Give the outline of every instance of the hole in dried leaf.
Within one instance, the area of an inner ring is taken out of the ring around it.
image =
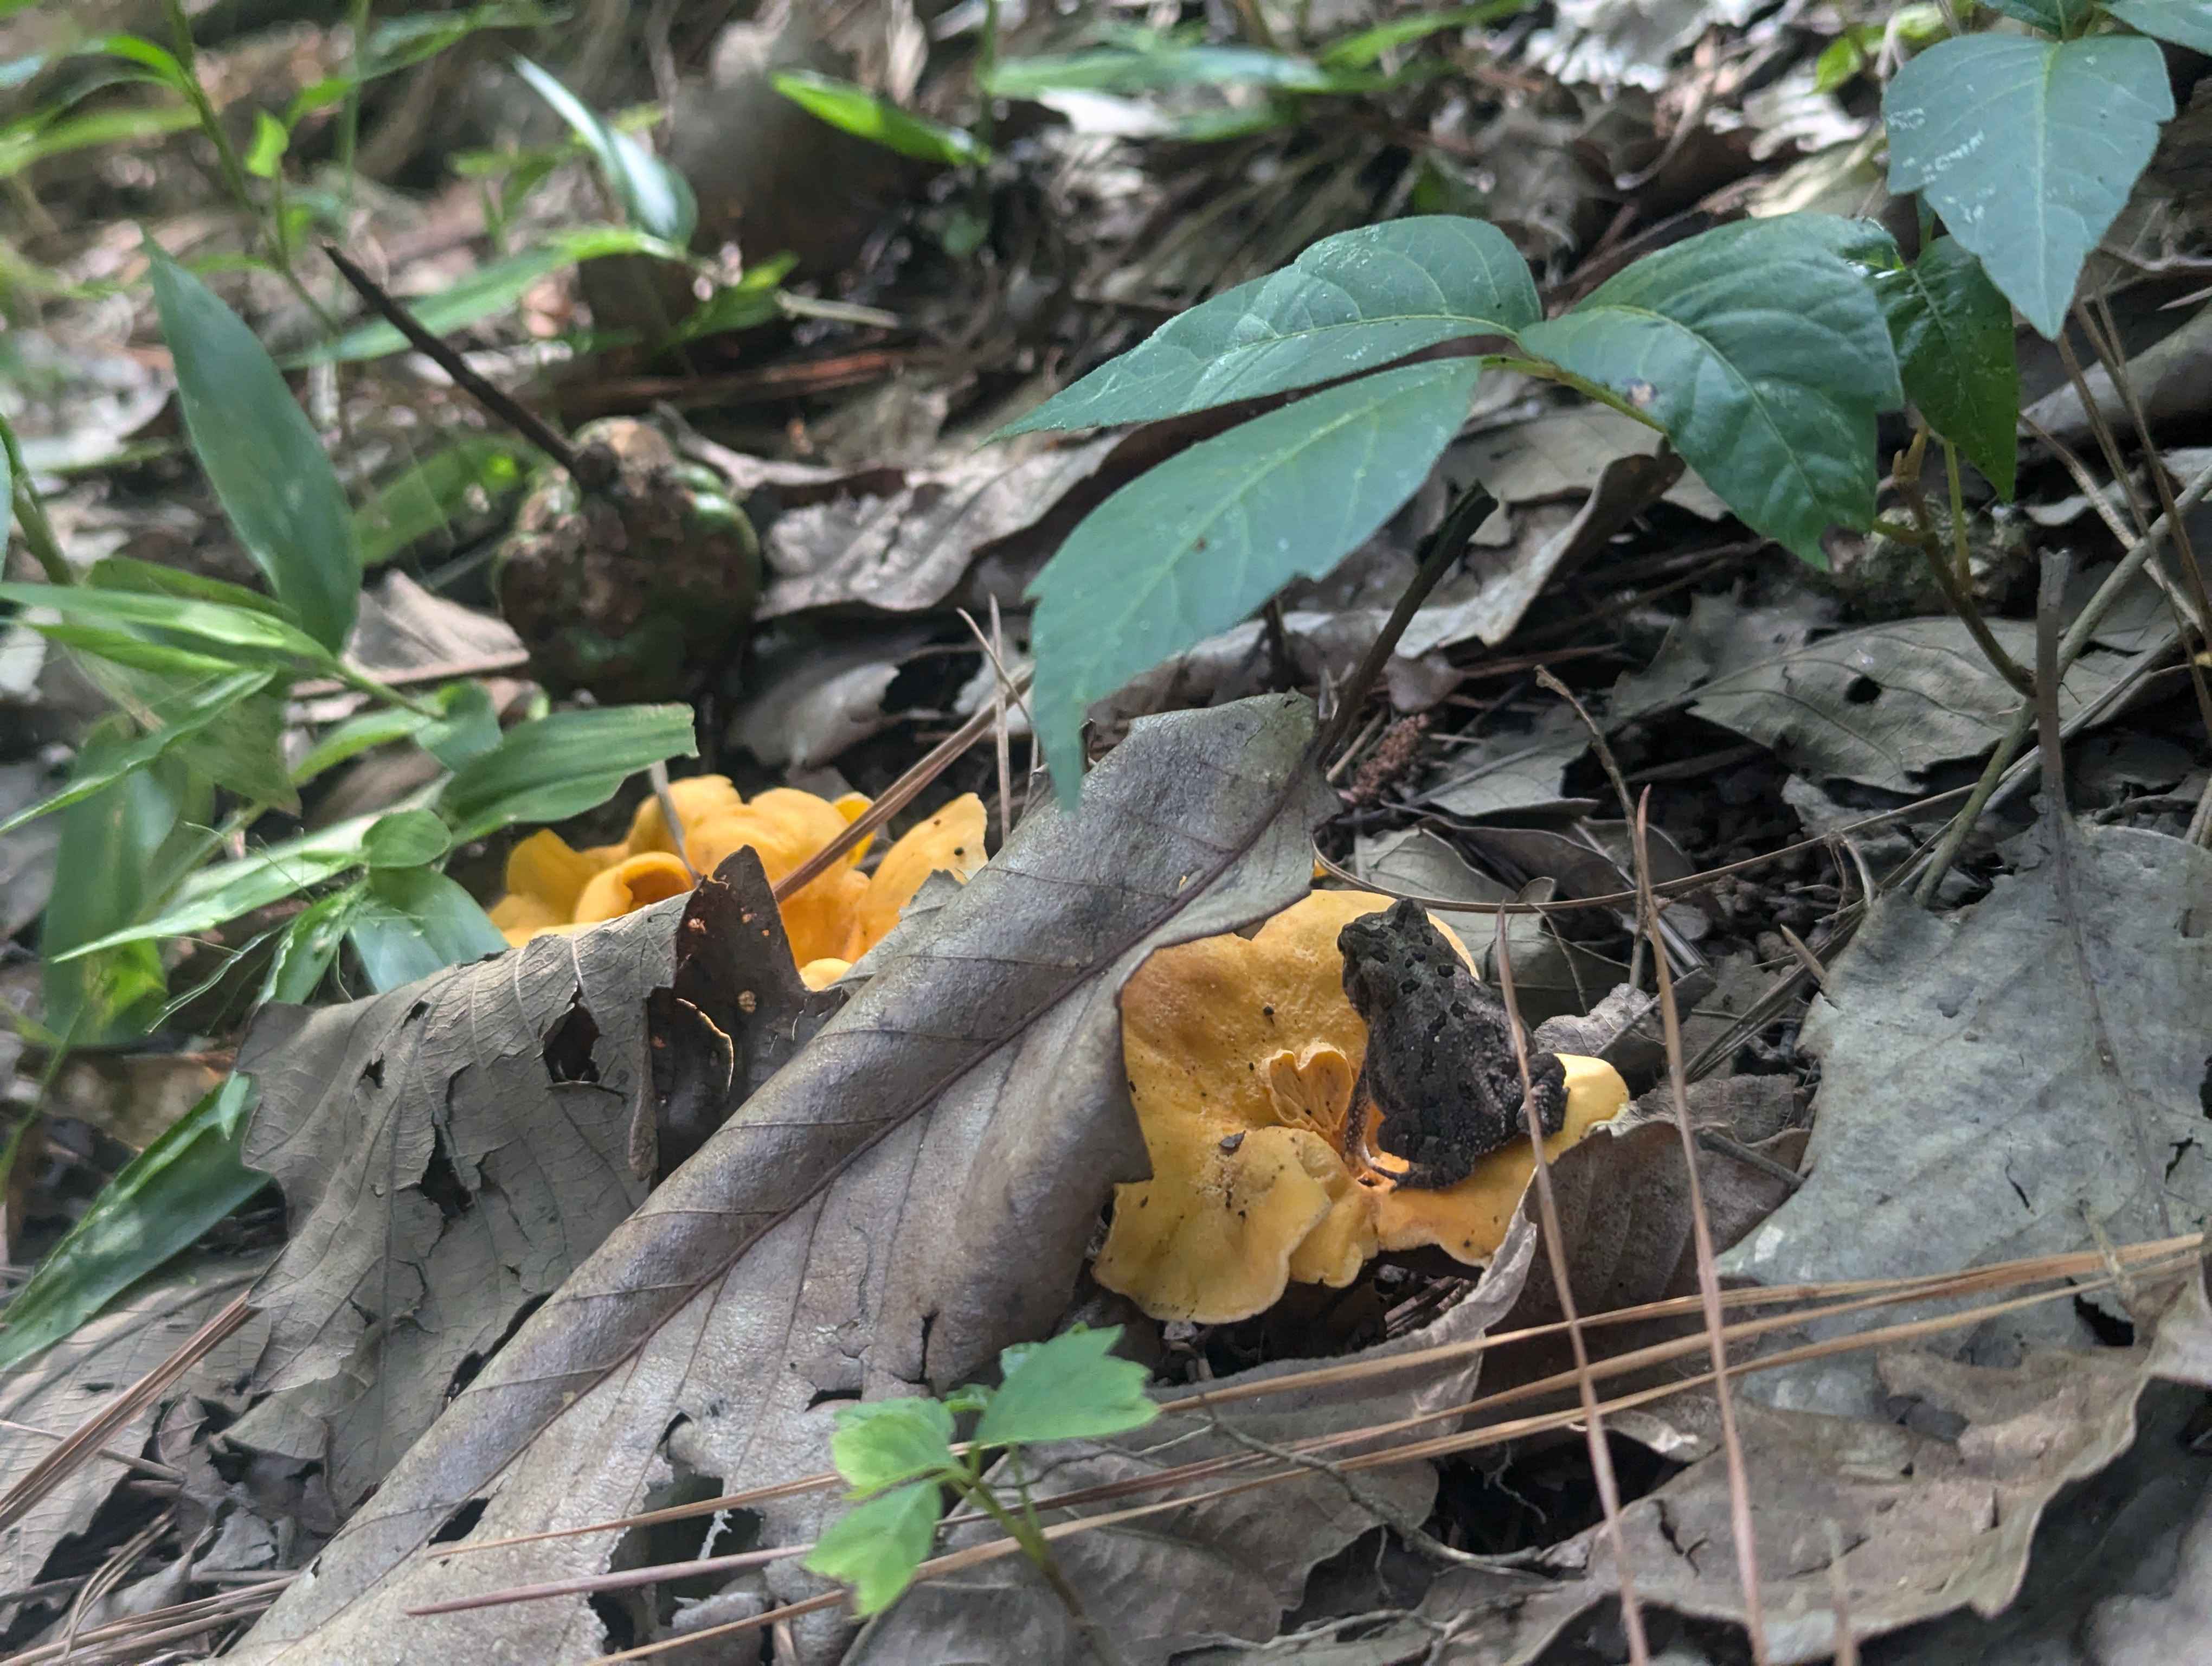
[[[817,1389],[809,1400],[807,1409],[812,1411],[826,1404],[858,1402],[862,1398],[859,1389]]]
[[[1859,675],[1846,686],[1844,696],[1848,702],[1856,705],[1870,704],[1879,698],[1882,691],[1881,685],[1871,678]]]
[[[2085,1326],[2101,1345],[2119,1348],[2132,1347],[2136,1340],[2136,1328],[2130,1320],[2101,1306],[2096,1301],[2077,1295],[2072,1299],[2075,1312]]]
[[[572,997],[571,1005],[544,1037],[542,1051],[550,1080],[556,1084],[576,1082],[597,1084],[601,1076],[591,1055],[600,1033],[595,1020],[583,1005],[580,988]]]
[[[488,1500],[482,1498],[473,1498],[465,1501],[448,1516],[443,1523],[430,1535],[429,1543],[434,1545],[453,1542],[465,1538],[474,1529],[487,1508]]]

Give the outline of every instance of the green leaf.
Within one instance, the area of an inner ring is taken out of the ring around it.
[[[941,1488],[933,1481],[908,1485],[853,1507],[824,1530],[803,1565],[811,1571],[853,1587],[854,1613],[863,1619],[886,1608],[904,1592],[933,1547],[936,1525],[944,1511]]]
[[[678,262],[688,258],[682,248],[629,226],[586,226],[562,233],[544,243],[483,267],[432,296],[407,297],[410,310],[428,331],[442,336],[514,306],[531,288],[552,273],[586,260],[620,254],[645,253]],[[352,362],[373,360],[405,349],[408,344],[395,327],[380,319],[346,331],[337,339],[287,360],[288,368],[325,362]]]
[[[450,834],[444,822],[433,812],[419,809],[403,809],[383,814],[368,830],[362,842],[362,860],[370,870],[417,867],[444,856],[451,843]]]
[[[171,904],[155,918],[117,930],[70,951],[75,955],[205,931],[252,910],[273,903],[363,863],[365,837],[378,817],[364,815],[255,851],[240,859],[211,865],[194,874],[181,885]]]
[[[1342,38],[1330,44],[1317,55],[1317,62],[1325,69],[1337,70],[1372,67],[1388,52],[1439,32],[1475,27],[1526,10],[1531,0],[1489,0],[1489,3],[1459,7],[1431,13],[1414,12]]]
[[[375,707],[339,725],[309,751],[293,769],[291,778],[295,785],[304,785],[334,767],[374,747],[410,739],[427,727],[431,720],[411,709],[392,707]]]
[[[354,623],[362,573],[347,501],[319,441],[275,365],[250,330],[207,288],[147,240],[145,246],[165,339],[174,361],[179,404],[193,447],[240,541],[269,581],[272,590],[314,640],[334,654],[342,649]]]
[[[2110,227],[2155,147],[2160,125],[2175,113],[2162,54],[2154,41],[2106,34],[2059,43],[1990,33],[1945,40],[1908,61],[1890,82],[1882,102],[1890,143],[1889,186],[1894,193],[1921,192],[1960,243],[1980,258],[1991,280],[2042,335],[2056,337],[2087,255]]]
[[[183,569],[121,556],[110,556],[94,563],[85,576],[89,587],[130,592],[209,602],[284,620],[287,617],[283,605],[263,593]]]
[[[1875,291],[1885,311],[1898,358],[1904,390],[1936,433],[1954,441],[2009,502],[2015,484],[2020,382],[2009,303],[2000,295],[1977,259],[1954,240],[1945,236],[1928,245],[1915,264],[1875,273]]]
[[[1257,84],[1290,92],[1329,92],[1338,85],[1329,70],[1307,59],[1246,46],[1133,45],[1000,60],[985,81],[986,90],[997,96],[1029,98],[1056,90],[1085,90],[1125,94],[1178,87]]]
[[[2094,16],[2094,8],[2090,0],[1986,0],[1993,9],[2053,34],[2069,35],[2079,33]]]
[[[738,283],[717,286],[713,294],[676,327],[674,339],[686,342],[723,332],[752,328],[783,315],[780,283],[795,264],[795,257],[787,253],[745,269]]]
[[[303,1003],[310,1000],[331,966],[356,919],[367,904],[366,884],[352,885],[316,901],[291,919],[283,929],[265,975],[259,1000]]]
[[[465,763],[445,785],[437,806],[453,829],[458,843],[520,821],[560,821],[601,804],[630,775],[671,757],[696,755],[694,714],[680,704],[560,712],[507,730],[496,748]]]
[[[100,110],[31,127],[18,124],[0,131],[0,179],[9,178],[47,158],[103,145],[143,142],[198,126],[198,112],[187,104],[163,104]]]
[[[192,770],[252,805],[296,815],[301,806],[283,753],[283,735],[286,729],[285,701],[272,690],[246,699],[221,722],[204,728],[183,739],[176,753]]]
[[[950,1445],[954,1428],[951,1411],[944,1404],[929,1397],[903,1397],[848,1405],[838,1409],[830,1449],[834,1467],[857,1495],[948,1469],[955,1463]]]
[[[265,110],[257,111],[253,143],[242,160],[246,171],[258,178],[273,179],[289,148],[290,135],[286,125]]]
[[[229,672],[211,681],[202,679],[177,691],[173,701],[146,713],[158,726],[127,739],[119,736],[92,741],[80,752],[68,783],[62,790],[0,822],[0,836],[38,818],[76,805],[127,775],[152,763],[189,737],[207,727],[268,684],[272,675],[266,672]]]
[[[2112,15],[2136,30],[2200,52],[2212,54],[2212,0],[2114,0],[2106,7]]]
[[[476,901],[455,881],[427,867],[393,867],[372,872],[348,923],[349,939],[373,988],[380,992],[416,982],[454,964],[506,952],[509,945]]]
[[[151,944],[133,944],[112,952],[94,953],[113,933],[130,926],[155,895],[155,868],[186,807],[190,784],[174,759],[161,758],[131,771],[63,812],[53,888],[40,925],[39,939],[46,1026],[77,1046],[137,1038],[160,1006],[167,988],[162,965]],[[123,733],[121,722],[112,719],[94,730],[94,746]]]
[[[1568,313],[1524,331],[1523,346],[1588,381],[1607,387],[1658,425],[1688,463],[1747,525],[1817,565],[1823,562],[1819,539],[1830,523],[1869,526],[1875,508],[1875,413],[1902,404],[1895,356],[1882,313],[1862,274],[1844,256],[1863,259],[1889,242],[1885,234],[1822,215],[1793,215],[1717,228],[1638,261],[1599,287]]]
[[[1148,1371],[1137,1362],[1112,1357],[1111,1349],[1121,1334],[1119,1325],[1096,1330],[1076,1329],[1043,1342],[1007,1349],[1002,1355],[1003,1380],[975,1428],[976,1445],[993,1447],[1109,1435],[1145,1426],[1158,1415],[1158,1406],[1144,1393]]]
[[[0,1371],[10,1370],[71,1333],[128,1286],[201,1237],[209,1229],[270,1183],[268,1177],[245,1168],[240,1157],[244,1125],[257,1091],[251,1079],[233,1074],[126,1164],[96,1196],[82,1217],[52,1249],[9,1302],[0,1335]]]
[[[1315,243],[1290,267],[1238,286],[1176,317],[1134,349],[1098,368],[994,437],[1042,429],[1092,427],[1158,419],[1305,386],[1375,368],[1443,341],[1474,335],[1515,335],[1542,317],[1528,266],[1503,233],[1483,221],[1435,215],[1404,219],[1340,234]]]
[[[447,685],[432,696],[446,714],[423,727],[417,742],[448,769],[453,769],[497,748],[502,736],[489,690],[481,683],[471,681]]]
[[[451,527],[459,515],[471,511],[471,497],[480,494],[492,503],[522,487],[535,450],[496,435],[473,435],[434,452],[382,488],[355,513],[354,522],[365,567],[375,567],[397,556],[422,538]]]
[[[610,186],[633,225],[653,236],[678,246],[689,242],[696,224],[696,201],[690,186],[683,176],[633,137],[610,126],[555,77],[526,58],[514,59],[518,73],[570,126],[593,153]]]
[[[191,75],[174,55],[161,46],[130,33],[112,33],[88,39],[71,50],[75,55],[106,55],[133,62],[148,70],[157,82],[189,95],[194,86]]]
[[[857,85],[806,70],[775,74],[770,80],[776,92],[824,123],[904,155],[951,167],[988,161],[991,152],[966,131],[908,114]]]
[[[1194,446],[1115,492],[1080,523],[1033,581],[1032,647],[1038,666],[1031,706],[1062,802],[1073,803],[1080,787],[1080,726],[1088,707],[1146,668],[1239,621],[1291,579],[1322,574],[1370,535],[1413,493],[1464,418],[1480,370],[1479,361],[1463,358],[1407,366],[1329,389]]]
[[[0,601],[59,614],[66,623],[106,630],[157,648],[172,648],[230,671],[253,666],[291,670],[302,662],[325,668],[335,664],[335,658],[322,644],[285,621],[268,613],[221,604],[79,586],[0,582]],[[33,628],[47,629],[40,621],[30,619]],[[96,633],[83,641],[103,641]]]

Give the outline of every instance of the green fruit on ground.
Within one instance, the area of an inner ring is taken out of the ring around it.
[[[748,629],[761,585],[758,540],[744,511],[726,496],[719,477],[681,460],[661,432],[635,419],[616,417],[589,424],[574,436],[580,471],[600,489],[587,493],[559,467],[549,467],[534,484],[496,558],[493,580],[501,610],[530,649],[537,677],[557,695],[585,690],[605,702],[679,699],[690,694],[710,667],[738,647]]]

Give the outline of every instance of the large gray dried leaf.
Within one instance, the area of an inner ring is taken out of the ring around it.
[[[0,1491],[6,1491],[53,1450],[55,1444],[126,1391],[253,1281],[265,1260],[200,1256],[149,1276],[94,1318],[9,1376],[0,1388],[0,1418],[53,1437],[48,1439],[13,1429],[0,1444]],[[0,1589],[18,1589],[36,1582],[50,1553],[64,1536],[82,1531],[127,1472],[105,1457],[95,1456],[71,1471],[25,1516],[0,1531]],[[250,1362],[261,1337],[258,1328],[234,1333],[212,1355],[218,1373],[234,1374]],[[141,1450],[160,1408],[149,1404],[103,1442],[107,1448],[136,1454]]]
[[[237,1067],[261,1084],[245,1160],[276,1177],[287,1197],[291,1239],[254,1296],[275,1322],[256,1379],[268,1395],[231,1432],[242,1445],[329,1462],[333,1495],[351,1505],[428,1426],[450,1392],[500,1341],[527,1303],[548,1295],[643,1197],[647,1186],[630,1162],[633,1121],[646,1074],[644,1020],[647,993],[669,981],[674,902],[577,937],[542,936],[519,951],[368,1000],[324,1008],[265,1007],[249,1034]]]
[[[860,477],[854,491],[788,508],[771,523],[762,544],[771,575],[757,611],[763,620],[823,607],[856,605],[891,613],[912,613],[945,602],[977,560],[1028,533],[1074,488],[1097,472],[1121,441],[1108,438],[1012,459],[999,450],[976,455],[950,469]]]
[[[1583,812],[1595,806],[1593,800],[1561,798],[1565,770],[1589,748],[1589,731],[1565,703],[1547,708],[1532,730],[1498,730],[1483,736],[1477,745],[1459,751],[1441,772],[1443,778],[1429,786],[1414,802],[1467,818],[1534,810]]]
[[[2051,863],[1998,879],[1987,898],[1954,916],[1931,915],[1902,899],[1883,900],[1840,957],[1803,1027],[1802,1043],[1823,1062],[1806,1184],[1726,1261],[1727,1270],[1765,1282],[1905,1276],[2195,1231],[2212,1211],[2212,1163],[2203,1138],[2204,1014],[2212,1008],[2212,855],[2180,840],[2130,829],[2083,831],[2074,862],[2078,920],[2063,910]],[[1790,1372],[1771,1390],[1782,1404],[1860,1410],[1872,1404],[1864,1363],[1839,1360]],[[2023,1335],[2061,1333],[2087,1344],[2095,1337],[2070,1306],[2007,1316],[1977,1332],[1972,1358],[1998,1358]],[[2112,1049],[2104,1062],[2097,1021]]]
[[[1194,1642],[1224,1635],[1266,1639],[1299,1599],[1312,1566],[1382,1523],[1328,1477],[1316,1476],[1156,1515],[1064,1540],[1055,1554],[1086,1609],[1133,1666],[1152,1666]],[[1474,1397],[1481,1355],[1422,1371],[1317,1389],[1301,1389],[1224,1406],[1217,1415],[1182,1412],[1111,1440],[1056,1443],[1024,1460],[1032,1493],[1048,1496],[1115,1483],[1139,1482],[1174,1466],[1252,1453],[1236,1434],[1277,1447],[1443,1411]],[[860,1636],[845,1666],[928,1666],[948,1661],[1080,1662],[1088,1655],[1064,1607],[1024,1559],[1008,1557],[919,1585]],[[1514,1303],[1535,1250],[1536,1233],[1525,1219],[1516,1227],[1477,1289],[1431,1326],[1353,1357],[1363,1362],[1473,1341],[1496,1325]],[[1425,1461],[1363,1473],[1359,1485],[1400,1519],[1424,1520],[1434,1499],[1436,1475]],[[1285,1359],[1208,1385],[1229,1395],[1322,1362]],[[998,1535],[988,1523],[948,1535],[948,1550]],[[1353,1439],[1325,1454],[1345,1458],[1389,1444]],[[1419,1433],[1448,1433],[1454,1423],[1443,1418]],[[1116,1506],[1101,1504],[1073,1513],[1094,1515]]]
[[[346,653],[349,661],[377,676],[419,672],[432,666],[453,666],[457,674],[522,666],[527,656],[519,635],[502,618],[451,603],[395,569],[362,594],[360,610]]]
[[[1647,669],[1625,673],[1613,687],[1607,706],[1607,718],[1615,725],[1686,703],[1697,689],[1803,648],[1813,634],[1833,623],[1834,604],[1804,592],[1779,606],[1745,605],[1729,595],[1701,594],[1692,598],[1689,617],[1675,623]]]
[[[322,1555],[316,1580],[289,1590],[249,1639],[244,1659],[360,1663],[483,1656],[555,1662],[597,1651],[602,1624],[580,1598],[433,1620],[404,1618],[404,1608],[494,1585],[599,1570],[612,1550],[603,1535],[543,1542],[441,1565],[415,1552],[453,1517],[483,1537],[601,1521],[672,1480],[745,1489],[823,1468],[832,1395],[892,1392],[971,1377],[1005,1344],[1043,1334],[1067,1302],[1097,1215],[1115,1182],[1142,1174],[1142,1147],[1122,1079],[1115,996],[1129,972],[1156,945],[1231,928],[1293,901],[1310,876],[1310,830],[1331,801],[1304,757],[1312,718],[1304,701],[1276,696],[1141,723],[1091,777],[1079,815],[1040,806],[1000,854],[882,961],[861,993],[623,1225],[485,1367]],[[770,1539],[810,1538],[823,1500],[807,1495],[766,1509]],[[787,1589],[816,1590],[793,1566],[769,1570]]]
[[[1990,666],[1961,622],[1947,617],[1911,619],[1845,631],[1705,681],[1687,702],[1695,714],[1765,745],[1795,770],[1816,778],[1838,776],[1900,793],[1915,789],[1920,774],[1942,763],[1977,756],[1992,745],[2008,727],[2020,697]],[[2061,719],[2069,719],[2117,684],[2133,666],[2127,656],[2094,651],[2077,660],[2060,684]],[[2034,628],[2021,621],[1993,620],[1989,629],[2017,664],[2033,663]]]

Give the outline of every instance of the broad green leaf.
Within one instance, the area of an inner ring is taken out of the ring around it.
[[[273,179],[289,146],[290,135],[287,125],[264,109],[257,112],[253,143],[242,159],[246,170],[257,178]]]
[[[696,202],[690,186],[682,175],[632,137],[611,127],[554,76],[525,58],[514,59],[518,73],[569,125],[592,151],[611,187],[634,227],[678,246],[688,242],[696,225]]]
[[[362,859],[370,870],[418,867],[445,855],[451,842],[449,831],[441,819],[431,811],[405,808],[384,814],[369,828],[362,842]]]
[[[124,1166],[12,1298],[0,1330],[0,1372],[13,1368],[74,1331],[129,1286],[194,1243],[222,1219],[270,1183],[268,1177],[246,1169],[240,1159],[244,1122],[256,1095],[252,1079],[233,1074]]]
[[[2008,501],[2014,495],[2020,386],[2010,307],[1974,257],[1954,240],[1945,236],[1928,245],[1914,264],[1877,272],[1873,279],[1896,348],[1903,389],[1936,433],[1954,442]]]
[[[334,962],[356,917],[367,905],[367,885],[360,883],[319,899],[298,914],[285,926],[265,976],[259,997],[262,1002],[305,1003],[312,998]]]
[[[907,156],[950,167],[988,161],[990,151],[966,131],[908,114],[859,86],[808,70],[793,70],[773,75],[771,83],[779,94],[826,124]]]
[[[1995,10],[2053,34],[2065,35],[2077,33],[2094,18],[2095,9],[2090,0],[1986,0]]]
[[[691,708],[679,705],[641,705],[558,713],[516,726],[505,733],[498,747],[465,763],[446,784],[437,805],[453,828],[457,843],[520,821],[559,821],[604,803],[629,776],[670,757],[695,756],[697,751]]]
[[[1376,64],[1386,53],[1439,32],[1478,27],[1527,10],[1531,0],[1489,0],[1489,3],[1452,8],[1435,12],[1413,12],[1345,37],[1330,44],[1317,54],[1317,62],[1327,70],[1364,69]]]
[[[950,1448],[954,1428],[952,1413],[944,1403],[929,1397],[903,1397],[853,1404],[838,1408],[830,1444],[832,1464],[856,1493],[867,1493],[951,1468],[955,1462]]]
[[[154,919],[126,927],[71,951],[76,955],[206,931],[256,909],[273,903],[363,863],[365,837],[379,818],[365,814],[200,870],[181,885],[167,908]]]
[[[295,815],[301,806],[283,753],[283,736],[287,727],[284,700],[274,690],[258,694],[240,703],[222,721],[203,728],[183,740],[176,752],[190,769],[248,803]]]
[[[1080,787],[1081,724],[1089,706],[1152,665],[1241,620],[1291,579],[1323,574],[1376,530],[1413,493],[1464,418],[1480,370],[1478,360],[1462,358],[1401,368],[1329,389],[1193,447],[1117,491],[1080,522],[1032,583],[1032,646],[1038,666],[1031,706],[1062,802],[1073,803]]]
[[[1158,1406],[1146,1395],[1146,1368],[1133,1361],[1113,1357],[1110,1351],[1121,1335],[1121,1326],[1093,1330],[1076,1329],[1043,1342],[1005,1351],[1003,1380],[975,1427],[975,1444],[988,1447],[1110,1435],[1144,1426],[1158,1416]]]
[[[1157,419],[1305,386],[1372,369],[1447,339],[1484,334],[1514,336],[1542,316],[1527,264],[1502,233],[1486,222],[1455,216],[1406,218],[1337,234],[1313,245],[1290,267],[1238,286],[1174,319],[1149,337],[1000,431],[1000,437],[1043,429],[1102,426]]]
[[[274,364],[251,331],[204,286],[148,240],[146,246],[164,337],[174,362],[179,403],[194,450],[240,540],[268,579],[273,592],[320,645],[335,654],[343,648],[356,617],[362,573],[348,503],[319,440]]]
[[[588,226],[561,233],[546,242],[481,268],[434,295],[406,298],[415,316],[429,331],[442,336],[514,307],[530,289],[552,273],[583,261],[617,254],[646,253],[679,262],[687,258],[681,248],[633,227]],[[293,356],[287,366],[368,361],[404,350],[408,344],[395,327],[380,319],[346,331],[332,342]]]
[[[864,1619],[889,1607],[907,1588],[921,1562],[929,1555],[943,1507],[942,1489],[933,1481],[910,1484],[851,1508],[823,1532],[804,1565],[811,1571],[853,1587],[854,1614]]]
[[[66,623],[112,630],[156,646],[206,656],[230,671],[252,666],[292,668],[303,663],[327,668],[336,657],[296,627],[270,614],[222,604],[80,586],[0,582],[0,601],[59,614]],[[36,620],[26,620],[35,628],[45,628]]]
[[[143,768],[266,686],[272,674],[266,672],[234,672],[178,691],[175,700],[149,713],[160,726],[127,739],[118,737],[91,742],[80,752],[68,783],[57,793],[21,811],[0,823],[1,836],[35,818],[74,806],[135,770]]]
[[[455,881],[427,867],[394,867],[372,872],[349,919],[348,937],[373,988],[380,992],[413,982],[456,964],[506,952],[509,945],[478,903]]]
[[[523,486],[535,450],[503,437],[484,435],[466,437],[431,454],[381,489],[354,514],[354,521],[365,568],[381,565],[431,533],[451,527],[457,518],[470,509],[470,499],[478,493],[493,502]]]
[[[2160,125],[2175,113],[2162,53],[2149,40],[2108,34],[2058,42],[1987,33],[1945,40],[1908,61],[1890,82],[1882,101],[1890,145],[1889,187],[1897,193],[1920,192],[1960,245],[1980,258],[1991,280],[2041,334],[2055,338],[2070,304],[2082,263],[2114,220],[2155,147]]]
[[[1843,256],[1863,258],[1889,242],[1885,235],[1826,216],[1794,215],[1719,227],[1638,261],[1602,284],[1565,315],[1530,326],[1521,337],[1526,349],[1613,392],[1656,424],[1694,471],[1749,526],[1820,565],[1820,536],[1831,523],[1869,526],[1875,508],[1875,416],[1903,402],[1893,350],[1881,311],[1861,272]]]
[[[675,340],[688,341],[724,332],[755,327],[784,315],[780,283],[795,263],[795,257],[786,253],[746,269],[737,283],[718,286],[711,296],[677,325]]]
[[[2112,15],[2140,32],[2205,53],[2212,54],[2212,0],[2113,0],[2107,9]]]
[[[1079,90],[1128,94],[1178,87],[1257,84],[1290,92],[1328,92],[1338,87],[1330,71],[1305,58],[1249,46],[1162,44],[1103,47],[1071,53],[1030,56],[1000,60],[985,81],[986,90],[1000,97],[1030,97],[1052,91]]]
[[[188,806],[189,781],[174,759],[159,758],[130,772],[63,812],[52,892],[42,918],[39,939],[46,1026],[77,1046],[137,1038],[160,1006],[167,987],[161,964],[151,943],[133,943],[111,952],[92,952],[113,933],[130,926],[155,895],[159,862]],[[95,730],[94,745],[124,733],[119,721],[112,721]]]

